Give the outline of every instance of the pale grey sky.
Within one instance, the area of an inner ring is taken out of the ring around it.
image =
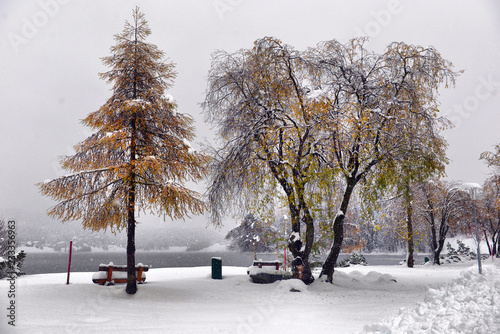
[[[466,71],[459,78],[455,89],[442,90],[442,111],[456,123],[456,128],[445,132],[449,145],[448,154],[451,162],[447,170],[448,178],[480,183],[488,176],[488,168],[478,159],[481,152],[492,149],[500,140],[500,8],[498,1],[376,1],[372,0],[358,1],[232,0],[96,1],[41,0],[34,1],[2,0],[0,8],[0,90],[2,119],[0,123],[0,216],[10,217],[19,212],[27,212],[32,216],[42,216],[52,202],[40,196],[34,183],[58,176],[58,156],[71,153],[71,147],[90,134],[78,121],[89,113],[98,109],[110,95],[109,88],[96,74],[108,70],[100,63],[100,57],[109,55],[109,48],[114,44],[113,35],[121,31],[126,20],[130,20],[132,10],[137,4],[145,14],[152,30],[149,41],[158,45],[177,66],[178,76],[170,93],[177,100],[180,112],[191,113],[196,119],[198,142],[213,136],[212,130],[204,123],[199,104],[202,100],[212,52],[217,49],[229,51],[251,47],[256,39],[266,36],[274,36],[300,50],[324,40],[335,39],[344,42],[355,36],[365,35],[371,38],[368,48],[380,51],[391,42],[396,41],[435,47],[459,69]]]

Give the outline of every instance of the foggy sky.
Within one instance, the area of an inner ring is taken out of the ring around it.
[[[72,154],[72,147],[91,133],[79,121],[102,105],[110,95],[110,86],[98,78],[98,73],[107,71],[99,59],[110,54],[109,48],[114,44],[113,35],[122,31],[125,20],[130,20],[133,8],[138,5],[145,14],[153,33],[147,41],[157,44],[177,66],[178,75],[173,88],[168,92],[177,100],[179,111],[193,115],[196,119],[197,141],[213,139],[213,130],[204,122],[199,103],[203,101],[211,53],[218,49],[233,52],[241,48],[251,48],[255,39],[273,35],[298,49],[304,49],[325,40],[336,39],[343,43],[356,36],[370,36],[369,49],[379,52],[391,42],[397,41],[434,47],[459,70],[464,70],[454,89],[441,90],[441,109],[457,126],[443,133],[449,142],[448,156],[452,160],[447,169],[448,179],[482,183],[489,173],[485,163],[478,160],[480,152],[492,149],[500,140],[500,8],[496,1],[295,1],[216,0],[198,1],[66,1],[49,0],[33,1],[1,0],[0,5],[0,103],[2,115],[0,126],[0,216],[7,218],[17,215],[44,216],[44,211],[55,203],[40,196],[34,184],[60,175],[58,156]]]

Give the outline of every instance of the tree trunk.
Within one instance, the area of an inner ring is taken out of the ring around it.
[[[447,220],[446,216],[442,215],[439,228],[439,234],[438,245],[435,252],[434,257],[434,263],[440,265],[440,254],[442,251],[444,247],[444,243],[446,239],[447,233],[449,230],[449,225],[447,224]]]
[[[294,168],[293,171],[293,176],[294,186],[298,207],[297,223],[292,230],[296,234],[300,235],[300,222],[302,221],[306,227],[305,234],[305,244],[304,246],[301,239],[290,244],[293,247],[289,248],[294,256],[294,261],[292,261],[292,269],[293,277],[301,279],[306,284],[311,284],[314,280],[309,262],[309,256],[311,252],[314,241],[314,220],[310,212],[304,196],[305,190],[305,184],[302,178],[300,171]]]
[[[412,210],[411,203],[407,203],[407,228],[408,234],[407,238],[408,244],[408,250],[407,265],[409,268],[413,268],[414,264],[414,241],[413,236],[412,215]]]
[[[298,279],[302,280],[305,284],[310,284],[314,282],[314,277],[313,277],[308,258],[301,259],[303,258],[299,256],[296,256],[292,262],[292,277]]]
[[[500,233],[497,233],[497,235],[495,241],[495,245],[494,243],[496,250],[495,254],[497,258],[500,257]]]
[[[256,248],[255,241],[253,243],[253,248],[254,260],[257,260],[256,252]]]
[[[292,235],[289,241],[289,249],[295,259],[292,262],[292,277],[297,279],[301,279],[305,284],[311,284],[314,280],[311,269],[309,263],[309,254],[303,249],[302,245],[302,241],[298,232],[292,230]],[[298,239],[294,238],[299,235]],[[293,240],[291,239],[294,235]]]
[[[494,256],[498,257],[499,255],[498,253],[500,249],[500,245],[498,245],[499,238],[500,234],[499,232],[494,232],[491,238],[492,243],[490,247],[490,244],[487,237],[486,231],[484,230],[485,237],[490,255],[493,257]]]
[[[485,230],[482,232],[484,232],[485,240],[487,244],[488,251],[490,256],[493,256],[493,251],[489,242],[487,234]],[[492,239],[494,238],[493,236]]]
[[[341,250],[344,234],[344,230],[343,225],[346,211],[348,207],[350,199],[356,184],[359,180],[359,177],[348,177],[347,180],[347,184],[346,188],[340,208],[339,212],[335,218],[333,226],[334,240],[333,244],[330,250],[326,260],[323,266],[320,278],[324,275],[327,275],[326,282],[333,283],[334,268]]]
[[[291,265],[293,278],[301,279],[305,284],[309,284],[313,282],[314,278],[311,271],[309,263],[309,255],[311,251],[314,240],[314,230],[313,219],[308,210],[304,201],[301,202],[301,196],[304,194],[298,194],[299,199],[297,204],[293,188],[286,179],[279,176],[274,167],[270,165],[272,171],[277,178],[286,194],[290,213],[292,231],[288,243],[288,247],[294,259]],[[306,227],[306,245],[303,247],[300,230],[301,230],[301,223],[302,219],[305,223]],[[297,192],[303,189],[303,187],[299,186],[299,182],[295,179],[295,184]]]
[[[126,292],[129,294],[135,294],[137,290],[136,274],[135,269],[135,229],[136,225],[135,218],[135,176],[132,172],[132,179],[130,182],[128,198],[128,214],[127,237],[127,281]]]
[[[431,243],[433,258],[433,263],[439,265],[440,265],[440,261],[438,249],[438,244],[435,225],[432,217],[432,221],[430,225],[431,229]]]
[[[434,206],[431,199],[429,194],[426,193],[427,199],[427,203],[429,210],[428,212],[429,216],[428,218],[430,223],[431,233],[431,243],[433,259],[433,263],[439,265],[440,265],[440,252],[437,237],[434,212]]]
[[[135,195],[136,187],[135,166],[134,166],[136,159],[136,126],[135,117],[132,117],[131,124],[132,134],[131,132],[130,155],[130,170],[129,177],[128,202],[127,209],[128,213],[127,236],[127,283],[126,290],[127,294],[135,294],[137,291],[137,285],[135,267],[135,229],[136,225],[135,216]],[[134,90],[134,97],[136,97],[135,88]]]
[[[288,243],[288,247],[294,259],[293,259],[291,264],[292,272],[292,278],[301,279],[307,284],[313,281],[312,273],[309,266],[308,259],[308,254],[305,254],[302,248],[303,243],[302,242],[300,232],[300,212],[295,203],[293,194],[292,194],[291,189],[288,193],[288,203],[290,211],[292,230]],[[284,187],[285,191],[290,188]]]
[[[440,265],[440,253],[442,252],[446,238],[447,233],[449,229],[449,227],[447,224],[446,226],[442,231],[442,227],[444,226],[441,226],[439,238],[438,242],[438,246],[435,252],[434,259],[434,263]]]
[[[129,294],[135,294],[137,291],[137,287],[135,265],[135,211],[134,207],[135,197],[135,185],[132,185],[129,194],[128,222],[127,231],[127,281],[126,292]]]
[[[322,269],[320,276],[327,275],[326,282],[333,283],[333,279],[334,269],[336,263],[340,252],[343,240],[343,224],[345,216],[344,214],[338,214],[335,219],[333,228],[334,234],[334,242],[325,262]]]
[[[433,263],[437,265],[440,265],[440,254],[442,250],[442,247],[439,248],[441,249],[435,249],[433,255],[434,259],[433,257]]]

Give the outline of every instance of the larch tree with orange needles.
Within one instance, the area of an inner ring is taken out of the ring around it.
[[[76,154],[60,158],[62,167],[71,174],[38,184],[42,194],[60,202],[49,210],[49,215],[62,221],[81,220],[84,227],[96,231],[110,229],[115,232],[127,228],[127,266],[128,270],[126,292],[133,295],[137,290],[135,268],[135,240],[136,212],[155,213],[175,219],[182,218],[190,212],[197,214],[202,213],[205,207],[200,195],[184,186],[185,181],[197,181],[205,176],[208,157],[193,150],[188,142],[194,138],[193,119],[188,115],[178,113],[176,104],[172,97],[164,92],[171,86],[176,75],[173,63],[165,61],[165,54],[154,45],[145,41],[151,31],[143,15],[137,7],[133,12],[133,22],[127,22],[122,33],[115,35],[116,45],[111,47],[111,55],[102,59],[104,64],[112,69],[99,75],[113,85],[112,95],[100,109],[88,115],[81,123],[95,130],[93,134],[75,147]]]

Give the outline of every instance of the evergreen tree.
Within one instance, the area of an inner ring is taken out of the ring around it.
[[[9,238],[9,230],[6,222],[0,217],[0,279],[7,277],[18,277],[24,274],[21,269],[23,262],[26,257],[26,253],[22,250],[20,252],[16,252],[15,243],[12,243],[12,239]]]
[[[8,252],[9,249],[8,244],[9,239],[8,238],[8,232],[7,225],[4,220],[0,217],[0,256],[5,256]]]
[[[102,59],[104,64],[112,69],[99,75],[113,85],[113,94],[100,109],[88,115],[82,122],[96,132],[75,147],[76,155],[61,158],[61,167],[73,173],[38,185],[43,195],[52,197],[59,203],[49,210],[49,215],[64,221],[81,220],[84,227],[95,231],[105,229],[118,230],[127,229],[127,264],[128,270],[127,293],[134,294],[137,290],[135,272],[135,243],[136,211],[153,212],[176,219],[184,217],[188,212],[201,213],[205,206],[199,194],[183,186],[185,181],[195,181],[203,178],[208,157],[192,150],[189,143],[194,137],[193,121],[191,117],[177,112],[177,105],[170,95],[165,95],[165,90],[171,86],[175,77],[174,64],[165,61],[164,53],[152,44],[144,41],[151,32],[143,13],[137,7],[133,12],[133,23],[126,22],[123,32],[115,36],[116,44],[111,47],[111,55]]]
[[[254,259],[257,252],[267,252],[273,250],[272,243],[276,238],[277,236],[276,230],[271,227],[266,225],[251,214],[247,214],[241,224],[227,233],[226,239],[231,240],[231,244],[230,248],[239,250],[243,252],[254,252]]]

